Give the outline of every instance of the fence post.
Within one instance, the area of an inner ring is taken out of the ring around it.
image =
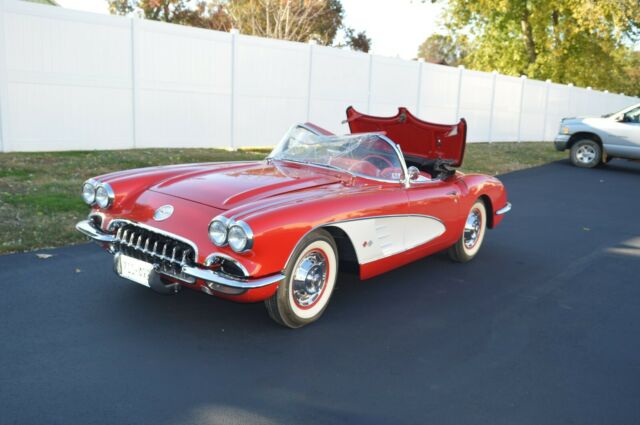
[[[239,33],[238,29],[233,28],[230,32],[231,36],[231,56],[230,65],[231,69],[230,78],[230,140],[229,150],[235,150],[235,108],[236,98],[235,100],[236,92],[236,61],[237,39]]]
[[[140,56],[139,39],[139,23],[138,19],[134,17],[135,18],[131,18],[131,62],[132,74],[131,78],[132,90],[132,146],[135,150],[138,144],[138,123],[137,123],[139,96],[139,60]]]
[[[567,99],[567,112],[563,115],[566,117],[576,116],[577,114],[574,113],[571,109],[571,103],[572,93],[573,83],[569,83],[567,86],[567,94],[568,92]]]
[[[460,114],[461,92],[461,88],[463,73],[464,69],[465,69],[463,65],[459,65],[458,68],[458,78],[457,89],[456,102],[455,117],[454,121],[456,121],[457,122],[460,118]]]
[[[371,105],[372,89],[372,85],[373,63],[373,54],[369,52],[369,60],[368,81],[368,87],[367,108],[367,114],[371,114]]]
[[[420,111],[421,97],[422,83],[422,79],[424,59],[419,57],[418,62],[418,72],[417,91],[416,102],[415,115],[419,117]]]
[[[308,77],[307,99],[306,112],[306,118],[307,122],[310,122],[311,96],[312,90],[313,62],[314,46],[318,43],[315,39],[309,40],[309,59],[308,63],[309,68]]]
[[[490,101],[489,120],[488,139],[489,143],[493,143],[493,127],[494,115],[495,93],[496,89],[497,71],[493,70],[492,75],[491,96]]]
[[[0,0],[0,152],[4,152],[9,150],[8,109],[8,79],[7,70],[8,66],[6,60],[5,35],[5,30],[6,26],[5,19],[5,4],[4,0]]]
[[[545,81],[545,91],[543,116],[542,135],[542,141],[545,141],[546,135],[547,118],[548,112],[548,101],[550,89],[551,82],[550,78]]]
[[[518,115],[518,119],[517,142],[521,142],[521,134],[522,118],[524,99],[524,93],[525,83],[527,79],[527,75],[523,75],[520,77],[521,79],[520,102]]]

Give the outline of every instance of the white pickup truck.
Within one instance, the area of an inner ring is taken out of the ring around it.
[[[617,112],[599,117],[577,118],[562,118],[559,131],[554,141],[556,149],[560,151],[570,149],[570,158],[573,164],[579,167],[591,168],[615,158],[640,159],[640,103]]]

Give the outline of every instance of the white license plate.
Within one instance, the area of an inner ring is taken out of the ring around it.
[[[124,255],[120,255],[118,264],[116,268],[118,274],[122,277],[145,286],[149,287],[149,279],[150,275],[153,270],[153,265],[149,263]]]

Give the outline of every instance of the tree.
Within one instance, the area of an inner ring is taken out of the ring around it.
[[[223,5],[214,1],[166,0],[108,0],[111,14],[124,15],[136,14],[147,19],[185,25],[194,26],[210,29],[228,31],[231,29],[233,24]]]
[[[463,59],[463,63],[470,68],[488,71],[494,70],[513,75],[525,74],[533,78],[544,79],[614,91],[640,92],[640,87],[631,85],[626,71],[629,63],[630,45],[640,37],[640,8],[636,0],[448,0],[445,12],[445,23],[453,38],[459,34],[468,34],[472,42],[472,48],[468,56]]]
[[[237,28],[243,33],[265,37],[305,42],[313,39],[322,44],[331,45],[338,30],[341,26],[344,12],[340,0],[231,0],[226,3],[228,12]]]
[[[352,50],[359,51],[367,53],[371,48],[371,39],[367,36],[365,31],[356,32],[353,28],[345,28],[345,45],[350,47]]]
[[[135,14],[148,19],[225,31],[236,28],[245,34],[303,42],[313,40],[323,45],[332,45],[339,30],[344,29],[343,23],[344,11],[340,0],[125,0],[108,0],[111,13],[121,15]],[[352,30],[346,44],[357,50],[369,49],[371,42],[364,31],[357,33]]]
[[[461,64],[463,60],[468,54],[468,42],[466,36],[459,36],[455,38],[450,35],[433,34],[426,39],[419,47],[417,57],[423,59],[428,62],[444,65],[457,66]]]

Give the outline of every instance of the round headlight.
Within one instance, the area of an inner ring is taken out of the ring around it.
[[[247,250],[251,248],[253,240],[253,235],[250,228],[245,222],[239,222],[230,227],[228,234],[228,242],[230,247],[236,252],[242,252]]]
[[[93,184],[86,182],[82,187],[82,196],[83,200],[86,204],[91,205],[95,202],[96,196],[96,192],[95,188]]]
[[[227,241],[227,228],[226,223],[220,220],[213,220],[209,226],[209,237],[212,242],[217,246],[223,246]]]
[[[113,193],[110,187],[106,184],[101,184],[103,185],[98,186],[95,193],[95,201],[97,205],[101,208],[106,208],[110,206],[113,200]]]

